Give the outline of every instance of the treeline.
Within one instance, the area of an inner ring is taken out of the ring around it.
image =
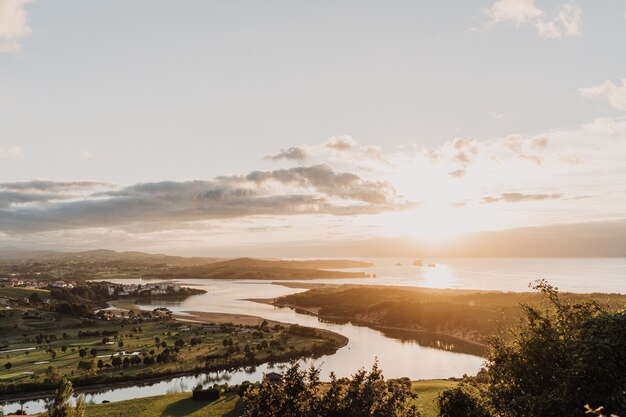
[[[278,349],[261,358],[254,355],[246,355],[242,357],[236,357],[231,354],[206,357],[204,365],[196,365],[192,370],[156,372],[150,368],[136,374],[89,374],[72,377],[71,380],[75,387],[84,387],[97,385],[140,381],[150,379],[171,377],[179,375],[190,375],[222,371],[233,371],[244,367],[257,366],[266,363],[277,363],[300,359],[306,357],[318,357],[334,353],[338,347],[330,340],[326,340],[322,343],[301,349]],[[162,351],[158,353],[152,351],[141,359],[137,356],[123,358],[116,356],[110,358],[110,364],[94,359],[77,364],[81,370],[90,371],[109,366],[114,368],[144,365],[149,366],[155,363],[173,363],[178,361],[180,349],[186,344],[178,343],[171,347],[163,346],[161,341]],[[59,381],[59,376],[52,366],[44,381],[22,382],[18,384],[0,384],[0,397],[17,393],[50,391]],[[270,347],[278,347],[274,345],[262,344],[264,349]],[[198,344],[199,338],[193,343]]]
[[[100,331],[79,331],[78,333],[78,337],[81,338],[98,337],[102,336],[104,337],[115,336],[119,334],[119,331],[115,330],[104,330]]]
[[[375,363],[370,373],[360,369],[352,378],[336,378],[333,374],[329,383],[323,383],[320,379],[319,370],[313,367],[306,371],[301,371],[298,365],[292,365],[285,373],[280,384],[273,384],[267,381],[260,385],[241,385],[245,408],[244,417],[315,417],[319,416],[332,417],[419,417],[420,414],[415,404],[416,396],[411,390],[411,382],[404,380],[386,380]]]

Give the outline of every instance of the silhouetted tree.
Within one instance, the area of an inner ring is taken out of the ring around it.
[[[375,363],[370,373],[360,370],[350,378],[337,379],[333,374],[327,387],[319,380],[319,369],[312,367],[307,371],[301,371],[297,364],[293,364],[285,373],[280,383],[272,384],[267,381],[260,386],[250,387],[242,391],[245,407],[244,417],[315,417],[319,416],[332,417],[416,417],[420,415],[413,402],[417,396],[410,391],[410,385],[396,380],[385,380],[382,373]]]

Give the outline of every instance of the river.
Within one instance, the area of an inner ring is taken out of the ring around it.
[[[408,377],[414,380],[453,377],[476,374],[484,360],[461,341],[432,334],[408,335],[387,333],[348,323],[330,323],[319,321],[316,317],[298,313],[292,310],[249,301],[245,298],[271,298],[303,291],[257,280],[239,281],[185,279],[178,281],[183,285],[205,289],[208,293],[190,297],[182,302],[161,302],[140,307],[148,309],[162,306],[178,312],[199,311],[256,315],[273,320],[327,329],[349,337],[349,343],[334,354],[304,361],[305,365],[314,364],[321,367],[323,376],[332,371],[341,376],[350,375],[362,367],[369,368],[377,359],[387,378]],[[626,258],[611,259],[508,259],[426,260],[435,263],[435,267],[414,267],[411,259],[374,259],[374,267],[356,269],[377,275],[375,278],[306,281],[311,282],[417,286],[439,288],[492,289],[511,291],[526,291],[530,281],[544,278],[563,290],[577,292],[626,292]],[[199,383],[204,385],[225,382],[236,384],[246,380],[259,380],[269,368],[266,364],[251,369],[175,378],[148,385],[140,385],[108,390],[85,395],[88,403],[98,403],[104,400],[113,401],[177,392],[189,391]],[[45,405],[43,400],[26,402],[26,410],[31,413],[43,411]],[[4,409],[11,411],[18,407],[13,402]],[[119,280],[128,283],[145,281],[139,280]]]

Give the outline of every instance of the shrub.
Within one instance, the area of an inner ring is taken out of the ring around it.
[[[214,388],[202,389],[197,388],[193,390],[192,395],[193,400],[216,400],[220,398],[220,390]]]

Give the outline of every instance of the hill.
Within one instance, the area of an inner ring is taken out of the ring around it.
[[[213,266],[244,267],[273,268],[308,269],[330,269],[353,268],[365,268],[373,266],[373,263],[367,262],[347,260],[271,260],[243,257],[214,263]]]
[[[175,267],[163,272],[155,271],[150,273],[149,278],[182,278],[221,279],[248,279],[271,280],[294,280],[336,278],[367,278],[368,274],[361,272],[351,272],[331,270],[314,269],[315,265],[325,261],[305,261],[301,264],[297,261],[269,261],[246,258],[238,259],[202,265]],[[336,268],[347,264],[352,261],[333,261]],[[347,262],[344,264],[338,262]]]
[[[460,290],[358,285],[342,285],[338,286],[322,286],[303,292],[282,297],[274,301],[274,305],[301,309],[327,320],[348,320],[374,328],[398,330],[398,329],[439,333],[481,344],[486,344],[490,336],[505,331],[518,322],[523,315],[521,304],[542,305],[544,298],[541,294],[532,292],[518,293],[494,291]],[[626,307],[626,295],[616,294],[573,294],[563,293],[563,299],[569,301],[592,299],[612,310]]]

